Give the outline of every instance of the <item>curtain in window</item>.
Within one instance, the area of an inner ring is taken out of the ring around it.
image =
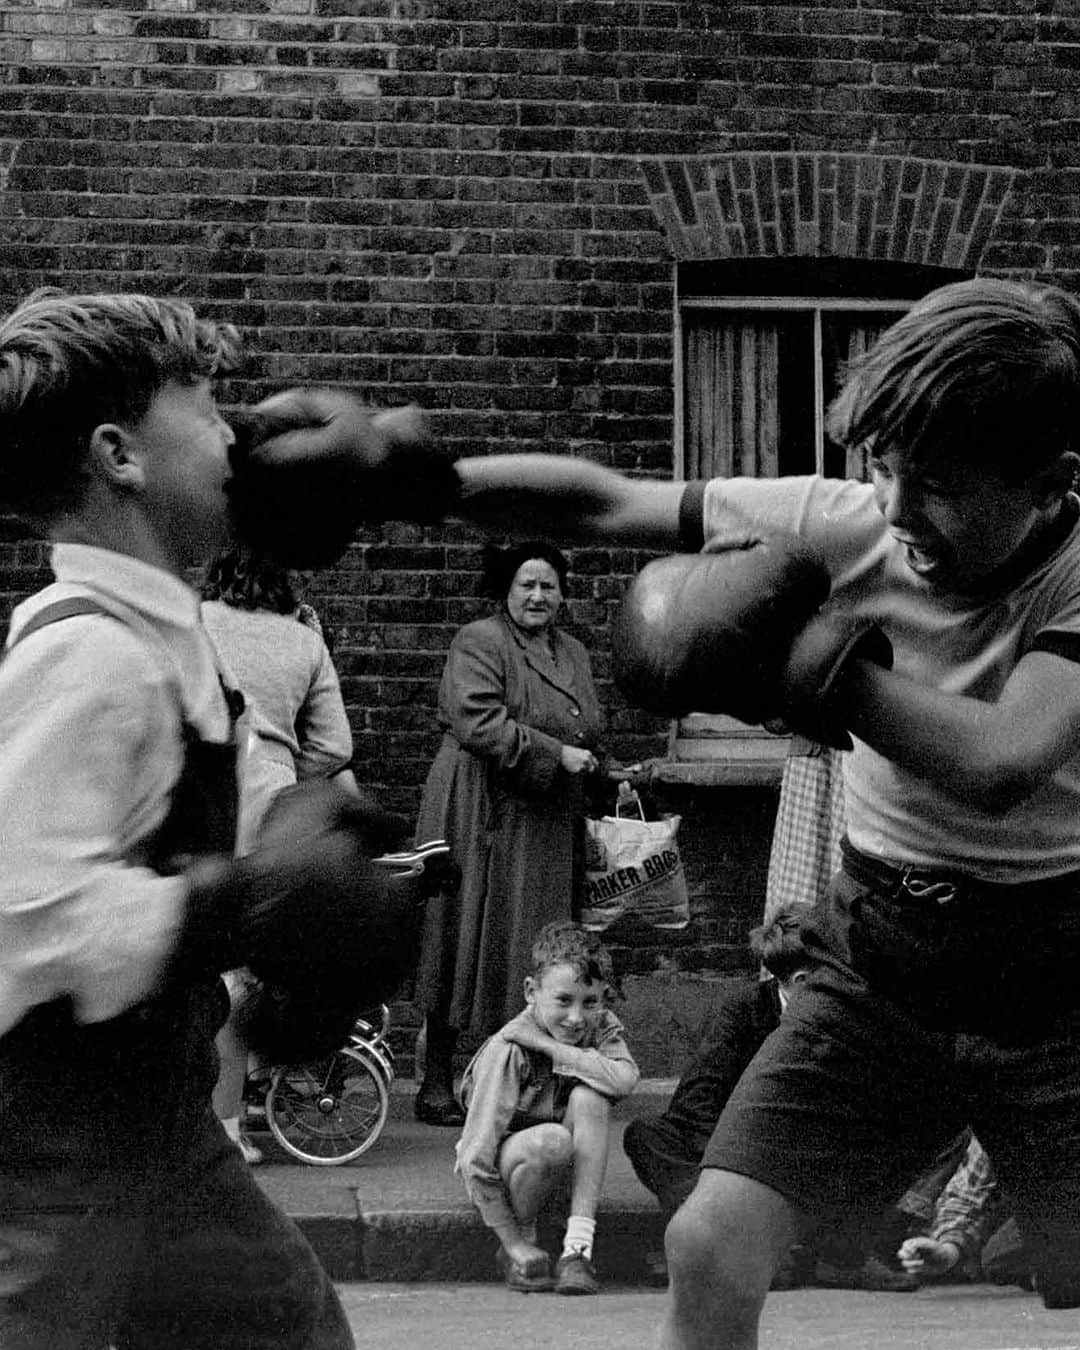
[[[779,459],[779,360],[781,320],[758,313],[693,322],[685,337],[685,475],[688,479],[738,475],[777,476]]]
[[[840,389],[848,365],[869,350],[886,329],[900,315],[894,314],[823,314],[822,319],[822,367],[824,403],[826,408]],[[824,450],[824,466],[826,474],[860,480],[867,478],[866,454],[861,447],[842,448],[827,440]]]

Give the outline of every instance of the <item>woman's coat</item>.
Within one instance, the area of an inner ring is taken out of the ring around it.
[[[582,878],[583,802],[581,777],[568,774],[559,763],[563,744],[595,749],[602,721],[587,651],[576,639],[553,627],[554,661],[544,636],[524,634],[503,613],[465,625],[453,639],[440,685],[438,718],[445,735],[425,785],[418,821],[417,840],[445,837],[461,873],[460,891],[428,902],[415,994],[422,1008],[440,1012],[450,1025],[473,1035],[489,1035],[521,1010],[531,944],[545,922],[572,916]]]

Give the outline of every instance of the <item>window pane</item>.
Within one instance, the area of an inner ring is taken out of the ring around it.
[[[739,475],[767,476],[808,471],[813,465],[813,403],[812,316],[805,313],[784,315],[766,311],[690,311],[686,314],[684,367],[685,469],[687,478]]]
[[[842,385],[848,364],[869,349],[877,339],[904,311],[898,310],[894,312],[848,313],[826,311],[822,313],[822,358],[823,406],[827,409]],[[847,451],[826,435],[824,449],[824,473],[830,477],[865,479],[866,475],[865,455],[860,451]]]

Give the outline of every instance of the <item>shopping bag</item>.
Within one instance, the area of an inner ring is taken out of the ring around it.
[[[681,816],[668,814],[657,820],[647,820],[637,793],[620,793],[615,815],[586,819],[586,886],[580,917],[583,927],[600,932],[625,915],[631,915],[657,929],[678,929],[687,926],[690,917],[687,886],[677,839]]]

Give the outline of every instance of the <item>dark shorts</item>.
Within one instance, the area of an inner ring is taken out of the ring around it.
[[[765,1041],[729,1099],[704,1155],[703,1165],[751,1177],[780,1192],[811,1219],[869,1227],[960,1130],[970,1125],[992,1159],[1044,1274],[1042,1289],[1075,1284],[1080,1303],[1080,979],[1080,879],[1074,876],[1054,885],[960,889],[943,905],[847,847],[844,865],[825,900],[811,911],[803,936],[824,964],[798,987],[777,1029]]]

